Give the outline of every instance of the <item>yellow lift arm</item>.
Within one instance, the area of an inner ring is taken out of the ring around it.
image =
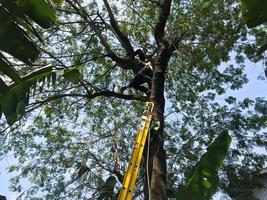
[[[140,165],[145,144],[152,119],[152,113],[154,105],[153,102],[147,102],[146,105],[146,112],[145,121],[144,121],[142,126],[139,130],[136,136],[135,143],[132,155],[130,160],[128,166],[126,173],[124,176],[123,185],[120,191],[119,195],[118,200],[131,200],[138,172]]]

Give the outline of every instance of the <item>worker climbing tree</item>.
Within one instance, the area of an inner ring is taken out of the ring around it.
[[[143,50],[139,49],[135,51],[135,57],[138,61],[140,68],[141,68],[135,76],[128,86],[122,87],[121,92],[122,92],[128,88],[133,88],[137,90],[139,90],[145,93],[149,96],[151,91],[153,74],[153,68],[150,62],[146,59],[145,54],[141,51]],[[148,84],[148,88],[147,88],[142,84],[146,83]]]

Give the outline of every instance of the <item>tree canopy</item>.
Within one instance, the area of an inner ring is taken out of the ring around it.
[[[17,172],[11,180],[11,189],[20,193],[22,199],[115,199],[134,144],[134,137],[140,125],[146,101],[153,100],[156,105],[160,126],[156,133],[152,132],[148,160],[143,160],[143,167],[140,171],[134,194],[134,199],[142,199],[159,195],[159,199],[174,197],[180,200],[184,199],[184,195],[193,200],[200,191],[205,191],[199,199],[211,198],[218,189],[231,198],[252,199],[250,190],[260,169],[265,165],[266,155],[254,150],[267,148],[266,122],[267,110],[267,102],[264,96],[254,99],[226,96],[228,90],[240,90],[248,81],[245,71],[247,59],[256,62],[264,60],[264,52],[261,45],[266,43],[267,33],[264,24],[248,30],[242,18],[240,2],[232,0],[209,1],[197,0],[114,0],[110,1],[76,0],[55,1],[41,5],[49,12],[41,12],[41,17],[30,9],[36,8],[34,1],[28,0],[16,4],[1,0],[0,21],[7,20],[7,25],[0,28],[0,76],[0,115],[3,113],[0,123],[2,130],[0,137],[1,148],[0,153],[1,158],[12,152],[18,163],[8,167],[10,172]],[[131,88],[122,93],[119,89],[128,84],[141,67],[134,56],[135,49],[141,49],[154,67],[151,96],[147,96]],[[12,47],[7,45],[15,38],[22,43],[14,42]],[[23,187],[24,178],[30,183],[28,187]],[[3,37],[10,39],[2,43]]]

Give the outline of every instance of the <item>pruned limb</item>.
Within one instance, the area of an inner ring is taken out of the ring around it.
[[[160,12],[157,24],[156,24],[154,32],[154,36],[157,44],[159,45],[162,41],[164,37],[165,34],[164,29],[165,29],[167,20],[169,15],[170,15],[171,5],[172,0],[164,0],[164,1],[160,7]]]

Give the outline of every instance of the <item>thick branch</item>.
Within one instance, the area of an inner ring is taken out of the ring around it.
[[[159,45],[162,41],[164,37],[165,33],[164,31],[168,17],[170,13],[171,8],[171,4],[172,0],[164,0],[163,4],[161,5],[160,12],[157,24],[156,24],[154,32],[154,36],[157,44]]]
[[[124,48],[128,53],[129,55],[133,55],[134,53],[133,47],[132,46],[127,36],[121,32],[121,31],[116,21],[110,6],[107,0],[103,0],[104,3],[108,13],[110,20],[111,25],[117,37]]]
[[[128,59],[123,59],[117,56],[112,50],[106,39],[99,28],[96,26],[91,18],[86,12],[80,4],[75,0],[75,1],[79,6],[79,8],[74,4],[72,0],[66,0],[75,10],[85,21],[90,27],[94,32],[99,39],[101,43],[107,52],[109,57],[114,61],[121,67],[125,69],[131,69],[131,66],[128,65],[129,61]]]
[[[104,90],[106,91],[102,91],[91,94],[62,94],[53,96],[41,101],[38,101],[32,104],[40,104],[42,105],[48,102],[59,99],[66,97],[79,97],[91,100],[97,97],[101,96],[108,97],[113,97],[128,100],[135,100],[145,102],[147,101],[147,97],[140,97],[132,95],[127,95],[119,93],[117,93],[112,91],[108,91]]]
[[[66,0],[75,10],[88,24],[92,29],[95,33],[99,39],[101,43],[105,48],[106,50],[109,54],[113,54],[113,53],[106,39],[102,34],[98,27],[95,25],[93,21],[89,15],[87,15],[86,11],[78,4],[80,8],[80,9],[70,0]],[[76,3],[78,2],[76,1],[75,1]]]

